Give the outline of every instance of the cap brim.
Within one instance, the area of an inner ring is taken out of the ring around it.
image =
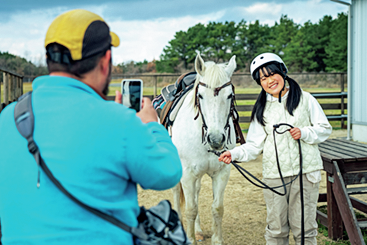
[[[110,32],[111,40],[111,45],[115,47],[118,47],[120,43],[120,39],[119,38],[114,32]]]

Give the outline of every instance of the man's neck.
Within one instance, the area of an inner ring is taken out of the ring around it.
[[[87,82],[90,80],[86,79],[83,79],[72,74],[66,72],[62,72],[60,71],[58,72],[52,72],[48,75],[53,76],[61,76],[75,79],[79,81],[84,83],[90,87],[98,94],[104,99],[107,100],[106,96],[99,91],[94,84],[95,83]]]
[[[72,78],[77,80],[82,81],[81,78],[78,77],[72,74],[65,72],[57,71],[59,72],[52,72],[48,75],[53,76],[62,76]]]

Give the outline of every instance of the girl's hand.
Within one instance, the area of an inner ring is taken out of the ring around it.
[[[228,151],[224,151],[226,152],[222,153],[218,159],[218,160],[223,162],[227,164],[230,164],[232,160],[231,155],[232,154]]]
[[[289,131],[291,135],[293,138],[293,139],[297,140],[301,138],[301,133],[300,129],[295,127],[295,128],[290,129],[290,131]]]

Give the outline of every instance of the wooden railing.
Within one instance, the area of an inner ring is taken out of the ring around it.
[[[347,114],[344,114],[347,107],[347,103],[344,103],[344,99],[347,98],[347,92],[339,92],[335,93],[310,93],[317,99],[334,99],[336,98],[342,100],[338,103],[322,103],[320,104],[324,111],[329,121],[341,121],[341,128],[344,128],[345,122],[347,118]],[[256,101],[258,94],[236,94],[235,96],[237,102],[242,101]],[[253,108],[254,104],[249,105],[237,105],[236,108],[238,112],[251,112]],[[250,116],[240,116],[239,121],[241,123],[250,123]],[[340,110],[340,114],[328,114],[328,110]],[[114,96],[108,96],[108,100],[114,100]],[[154,99],[154,95],[147,96],[151,99]]]
[[[0,108],[0,112],[10,103],[14,101],[23,94],[23,76],[13,72],[0,67],[0,76],[2,72],[3,88],[3,103],[1,103]],[[2,95],[1,86],[0,87],[0,103],[1,101]]]
[[[341,121],[342,123],[342,128],[348,115],[344,114],[346,109],[347,109],[347,103],[344,103],[344,99],[347,98],[347,92],[337,92],[335,93],[310,93],[317,99],[341,99],[340,103],[322,103],[320,104],[324,111],[329,121]],[[258,94],[237,94],[236,97],[236,101],[247,100],[256,100],[258,96]],[[235,107],[238,111],[239,112],[248,111],[252,111],[254,105],[239,105]],[[250,121],[250,117],[240,117],[240,123],[249,123]],[[327,111],[329,110],[340,110],[340,114],[338,114],[328,115]]]

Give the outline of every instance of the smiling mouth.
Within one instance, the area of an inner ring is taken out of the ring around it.
[[[272,89],[273,89],[277,87],[278,86],[277,82],[276,84],[274,84],[269,88]]]

